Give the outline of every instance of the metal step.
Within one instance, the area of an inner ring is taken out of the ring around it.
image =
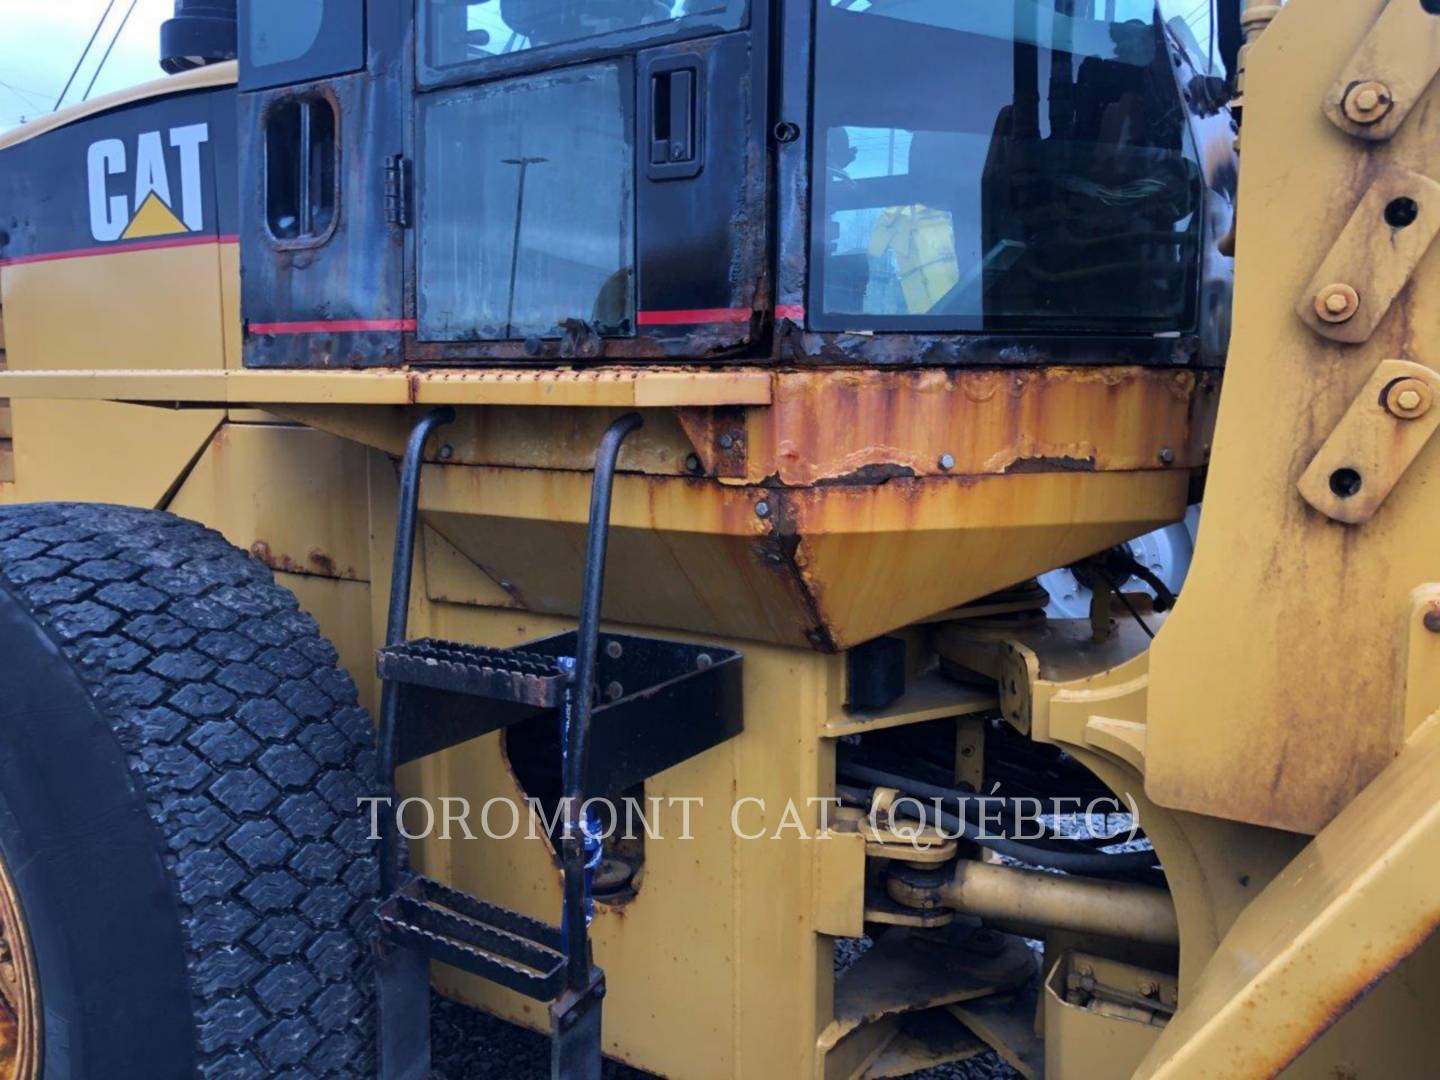
[[[538,1001],[550,1002],[560,994],[564,984],[566,959],[558,929],[422,877],[415,877],[381,905],[377,916],[386,940],[500,984]]]
[[[377,666],[379,677],[389,681],[543,708],[559,707],[566,677],[555,657],[518,650],[490,648],[426,638],[409,641],[379,650]]]

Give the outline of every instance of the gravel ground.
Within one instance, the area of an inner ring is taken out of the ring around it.
[[[437,996],[434,1000],[432,1028],[436,1070],[447,1080],[540,1080],[549,1076],[549,1040],[545,1037]],[[1020,1080],[1020,1075],[991,1051],[970,1060],[911,1074],[912,1080]],[[862,956],[871,944],[870,939],[843,939],[836,942],[835,970],[837,975]],[[1067,816],[1043,819],[1051,828],[1068,835],[1093,835],[1083,819]],[[647,1080],[654,1075],[619,1063],[607,1061],[604,1072],[605,1080]],[[1106,835],[1123,834],[1130,824],[1124,815],[1112,815],[1093,824]],[[1127,851],[1142,850],[1149,845],[1144,839],[1111,846],[1111,850]],[[1030,942],[1038,953],[1041,943]]]
[[[444,1080],[543,1080],[549,1076],[549,1041],[546,1037],[435,995],[433,1000],[432,1019],[434,1065]],[[1020,1076],[991,1052],[969,1061],[912,1074],[918,1080],[1011,1080]],[[653,1075],[613,1061],[605,1062],[605,1080],[649,1080]]]

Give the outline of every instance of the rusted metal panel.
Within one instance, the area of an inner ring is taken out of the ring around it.
[[[1016,473],[995,476],[895,480],[883,484],[785,489],[730,485],[686,477],[621,474],[616,481],[607,580],[606,615],[621,621],[831,650],[853,645],[1145,531],[1183,513],[1188,477],[1182,470],[1103,473]],[[532,611],[569,615],[577,612],[589,479],[585,472],[460,466],[428,466],[420,501],[428,523],[493,580],[509,583],[505,591]]]
[[[771,476],[784,485],[879,482],[888,477],[1000,474],[1025,471],[1104,471],[1201,465],[1192,443],[1196,424],[1206,427],[1209,413],[1195,410],[1197,385],[1213,378],[1188,371],[1164,371],[1135,367],[1099,368],[1042,368],[1020,371],[901,371],[861,370],[777,373],[772,408],[748,413],[746,477],[754,483]]]

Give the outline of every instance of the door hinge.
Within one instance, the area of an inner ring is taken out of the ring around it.
[[[412,189],[410,160],[402,154],[395,154],[385,160],[385,214],[387,223],[407,229],[412,223]]]

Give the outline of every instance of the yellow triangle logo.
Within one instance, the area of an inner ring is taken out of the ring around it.
[[[153,191],[148,194],[121,237],[126,240],[175,234],[189,231],[168,206]]]

